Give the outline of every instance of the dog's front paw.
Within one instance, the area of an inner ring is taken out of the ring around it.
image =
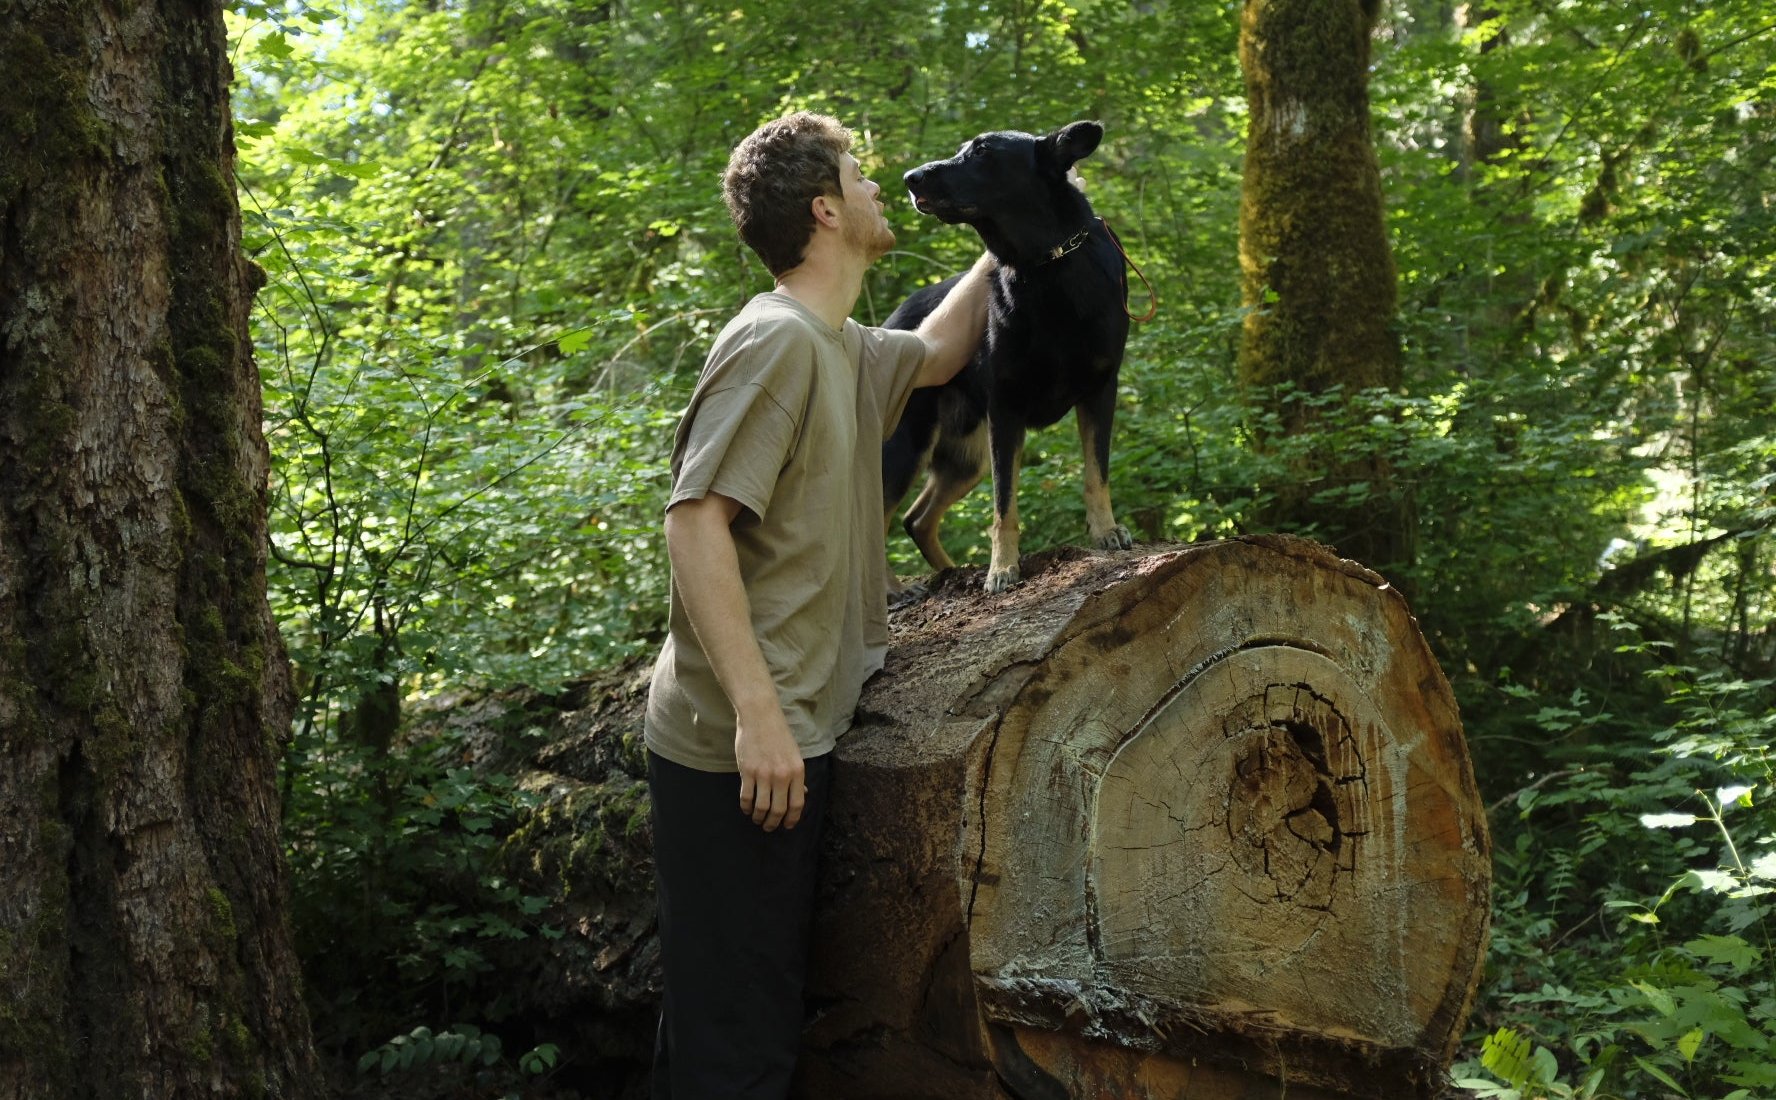
[[[990,569],[985,579],[984,588],[988,594],[999,594],[1017,584],[1021,579],[1018,569],[1015,565],[1007,568],[995,570]]]
[[[1118,524],[1103,533],[1095,536],[1094,541],[1096,547],[1102,549],[1126,549],[1131,547],[1134,541],[1130,532],[1125,526]]]

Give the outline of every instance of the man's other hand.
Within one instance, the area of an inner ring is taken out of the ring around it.
[[[736,755],[740,776],[739,809],[768,832],[778,828],[792,829],[801,819],[806,797],[804,762],[779,706],[763,707],[761,715],[739,718],[736,733]]]

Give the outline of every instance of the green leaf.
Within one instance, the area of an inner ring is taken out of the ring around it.
[[[1772,1088],[1776,1088],[1776,1064],[1760,1059],[1735,1060],[1731,1065],[1731,1072],[1723,1078],[1731,1083],[1762,1088],[1766,1092]]]
[[[590,329],[576,329],[557,338],[557,346],[562,355],[573,355],[584,349],[590,342],[592,334]]]
[[[1679,1053],[1687,1063],[1693,1062],[1696,1053],[1705,1037],[1705,1032],[1700,1028],[1695,1028],[1680,1037],[1676,1045]]]
[[[1727,966],[1736,973],[1742,973],[1757,965],[1762,959],[1762,952],[1738,936],[1703,935],[1684,944],[1684,949],[1707,961]]]
[[[1529,1061],[1532,1051],[1531,1041],[1509,1027],[1502,1027],[1485,1039],[1482,1046],[1482,1064],[1489,1070],[1511,1085],[1522,1085],[1530,1080]]]
[[[1629,984],[1639,991],[1660,1014],[1667,1016],[1671,1015],[1675,1010],[1675,1004],[1670,993],[1663,989],[1640,981],[1634,981]]]
[[[290,58],[293,53],[293,48],[289,43],[284,33],[280,31],[264,37],[257,45],[258,51],[273,58],[281,60]]]
[[[1716,791],[1716,800],[1723,811],[1731,807],[1742,808],[1751,808],[1754,787],[1737,785],[1720,788]]]
[[[1641,1056],[1636,1055],[1633,1060],[1645,1072],[1673,1090],[1680,1096],[1688,1098],[1689,1093],[1668,1074]]]
[[[1693,869],[1687,874],[1703,891],[1713,893],[1732,893],[1740,888],[1740,882],[1732,873],[1718,870]]]
[[[1537,1046],[1532,1057],[1533,1082],[1544,1085],[1553,1083],[1559,1075],[1559,1065],[1553,1053],[1545,1047]]]

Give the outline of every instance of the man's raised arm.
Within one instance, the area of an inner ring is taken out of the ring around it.
[[[940,303],[921,323],[916,331],[928,346],[926,356],[914,383],[915,387],[942,385],[955,376],[973,355],[984,334],[990,274],[998,264],[990,253],[983,253],[970,270]]]

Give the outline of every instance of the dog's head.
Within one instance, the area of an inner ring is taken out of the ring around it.
[[[1055,243],[1047,238],[1073,231],[1091,212],[1072,172],[1075,163],[1098,148],[1104,128],[1095,121],[1076,121],[1042,136],[1016,131],[995,131],[981,134],[965,143],[954,157],[921,165],[903,177],[916,208],[949,224],[974,225],[988,245],[1006,261],[1029,245],[1040,251]]]
[[[1041,137],[1018,131],[995,131],[981,134],[965,143],[954,157],[921,165],[903,176],[916,208],[951,224],[974,224],[997,217],[1014,217],[1051,204],[1060,186],[1076,190],[1068,175],[1075,163],[1095,150],[1103,137],[1103,126],[1093,121],[1076,121]]]

